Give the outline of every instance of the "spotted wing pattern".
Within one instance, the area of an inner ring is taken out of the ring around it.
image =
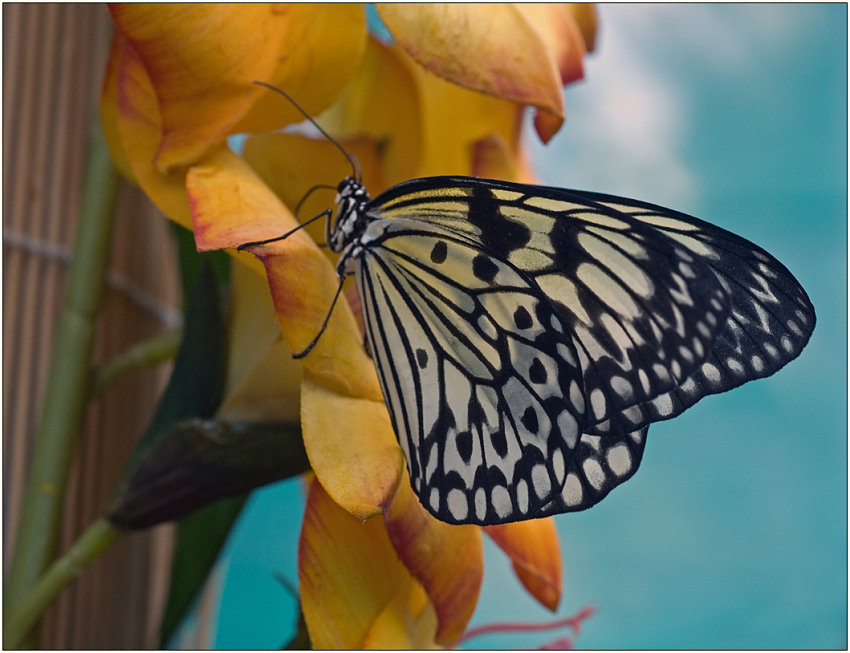
[[[396,186],[368,203],[371,222],[359,239],[355,269],[368,336],[393,422],[408,461],[413,486],[424,506],[439,518],[454,523],[500,523],[590,507],[634,473],[641,459],[649,423],[674,416],[702,397],[772,373],[800,353],[814,326],[814,312],[801,286],[780,263],[746,240],[694,218],[646,204],[603,195],[461,177],[415,179]]]

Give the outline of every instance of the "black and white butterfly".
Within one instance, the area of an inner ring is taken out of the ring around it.
[[[801,285],[781,263],[749,241],[696,218],[654,205],[603,194],[456,176],[421,178],[402,183],[371,199],[356,175],[339,183],[335,216],[327,221],[326,236],[331,250],[341,253],[338,266],[340,281],[353,274],[361,302],[366,335],[397,437],[405,455],[413,488],[423,506],[439,519],[450,523],[497,524],[589,508],[637,471],[650,423],[676,416],[702,398],[772,374],[799,354],[815,328],[814,309]]]

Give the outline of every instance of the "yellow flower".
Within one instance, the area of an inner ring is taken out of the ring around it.
[[[335,145],[297,133],[269,133],[303,118],[278,95],[252,83],[256,79],[282,88],[323,124],[359,162],[372,194],[405,179],[432,174],[468,174],[526,181],[532,178],[520,141],[524,106],[536,106],[535,127],[543,141],[553,136],[564,120],[561,84],[580,78],[582,58],[596,28],[592,8],[560,5],[378,5],[378,12],[396,40],[387,45],[370,36],[361,5],[117,5],[110,8],[117,27],[100,102],[102,118],[116,164],[173,220],[194,230],[198,250],[223,249],[285,233],[299,226],[290,210],[317,184],[334,185],[352,170]],[[314,648],[386,648],[448,646],[459,640],[474,609],[483,575],[481,529],[441,523],[424,510],[413,494],[372,363],[364,351],[357,320],[347,302],[339,302],[315,348],[300,363],[286,362],[300,381],[300,413],[304,442],[312,468],[299,552],[301,602]],[[317,225],[250,253],[233,253],[250,278],[264,274],[288,351],[302,351],[321,330],[338,283],[332,262],[316,244],[322,237]],[[550,518],[484,529],[512,559],[518,578],[539,601],[554,611],[560,596],[561,573],[557,537]],[[328,192],[317,191],[302,205],[302,216],[315,215],[328,206]],[[251,132],[241,157],[227,146],[228,135]],[[246,344],[254,361],[262,357],[253,343]],[[266,396],[254,416],[264,415]]]

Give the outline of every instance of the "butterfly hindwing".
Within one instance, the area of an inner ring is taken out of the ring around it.
[[[579,437],[580,423],[585,421],[582,402],[565,401],[564,393],[580,396],[580,379],[574,349],[561,319],[548,302],[507,262],[485,256],[475,245],[442,229],[400,220],[388,225],[355,272],[364,312],[366,330],[391,417],[408,462],[413,486],[422,503],[438,518],[452,523],[497,523],[532,517],[560,492]]]

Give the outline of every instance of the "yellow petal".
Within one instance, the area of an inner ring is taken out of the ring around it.
[[[397,41],[420,63],[436,74],[458,84],[519,103],[535,105],[563,117],[563,103],[560,80],[555,60],[547,42],[522,11],[515,4],[381,4],[377,5],[380,16]]]
[[[471,148],[476,141],[498,134],[513,152],[518,148],[521,133],[522,107],[512,102],[478,93],[446,81],[424,69],[403,52],[399,51],[397,55],[400,62],[404,63],[416,82],[417,94],[422,107],[421,131],[423,136],[423,150],[416,172],[416,177],[443,174],[472,174]]]
[[[317,480],[312,480],[309,488],[299,546],[298,563],[299,586],[302,606],[313,649],[354,649],[362,646],[369,631],[390,602],[409,586],[410,576],[395,554],[388,538],[382,518],[378,517],[363,521],[353,516],[334,503]]]
[[[450,525],[436,519],[422,507],[410,486],[406,470],[385,513],[388,534],[399,557],[413,576],[423,587],[434,606],[439,624],[435,639],[440,644],[451,645],[461,636],[476,605],[483,574],[483,551],[479,527]]]
[[[117,28],[132,42],[154,82],[163,117],[162,143],[157,154],[157,164],[163,171],[193,163],[222,143],[228,134],[249,130],[264,130],[302,119],[299,113],[273,93],[251,83],[257,79],[283,88],[312,114],[329,105],[344,87],[357,65],[365,44],[365,20],[362,7],[354,5],[325,6],[316,4],[279,5],[249,4],[134,4],[112,5],[111,10]]]
[[[124,39],[117,39],[114,43],[118,51],[115,55],[117,69],[114,74],[117,81],[118,136],[125,158],[132,170],[132,175],[147,195],[166,216],[187,228],[191,228],[191,215],[186,196],[183,174],[165,175],[155,168],[152,163],[161,135],[162,122],[155,92],[141,60],[129,42]]]
[[[400,480],[404,461],[383,401],[358,398],[337,393],[306,378],[302,384],[302,429],[306,451],[316,476],[336,503],[353,515],[363,518],[378,514],[390,501]]]
[[[562,576],[560,550],[554,522],[550,517],[485,527],[486,532],[494,541],[512,560],[514,569],[519,579],[529,592],[543,605],[554,612],[560,600],[562,585]]]
[[[384,45],[370,37],[362,63],[351,83],[337,103],[321,116],[321,123],[335,134],[350,138],[367,134],[375,141],[382,144],[380,155],[384,175],[380,185],[369,185],[371,192],[376,193],[385,188],[416,176],[416,164],[421,155],[422,144],[421,127],[421,105],[415,82],[405,63],[400,60],[398,48]]]

